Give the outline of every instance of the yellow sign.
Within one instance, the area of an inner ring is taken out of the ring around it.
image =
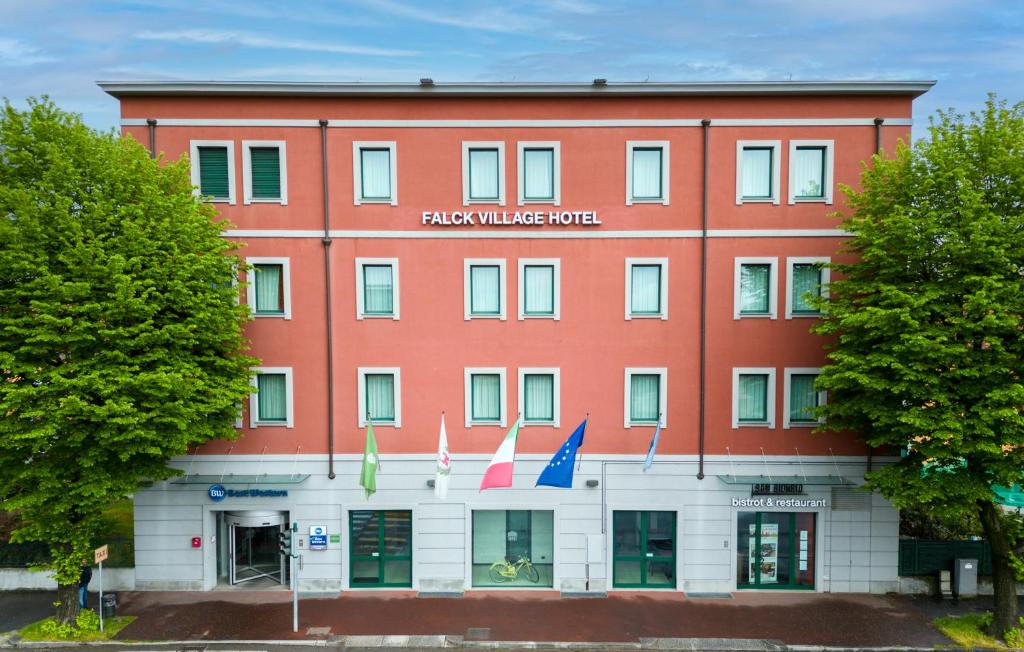
[[[98,564],[99,563],[107,559],[109,551],[108,545],[104,545],[94,550],[94,562]]]

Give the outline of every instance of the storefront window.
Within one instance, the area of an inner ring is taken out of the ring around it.
[[[412,586],[412,519],[410,511],[352,511],[349,517],[350,584],[354,587],[384,586],[407,587]]]
[[[615,511],[613,518],[613,586],[621,587],[675,588],[675,557],[676,513],[667,511]]]
[[[747,512],[738,514],[737,551],[737,588],[749,588],[814,589],[815,549],[815,513],[764,512],[752,513]]]
[[[553,512],[546,510],[474,510],[472,520],[472,586],[520,586],[553,587]]]

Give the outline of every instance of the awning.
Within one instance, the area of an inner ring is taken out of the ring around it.
[[[992,488],[995,495],[995,502],[1002,505],[1018,508],[1024,507],[1024,488],[1016,484],[1008,488],[1003,486],[995,485]]]
[[[728,485],[748,485],[763,484],[786,485],[790,484],[810,486],[854,486],[854,482],[843,477],[830,475],[826,476],[762,475],[717,475],[718,479]]]
[[[298,484],[309,478],[309,474],[284,475],[273,475],[269,474],[249,475],[225,474],[221,475],[188,475],[171,480],[171,484],[200,485],[211,485],[215,484],[228,485],[245,485]]]

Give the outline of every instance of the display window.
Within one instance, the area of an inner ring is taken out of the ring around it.
[[[676,513],[668,511],[615,511],[613,515],[613,586],[624,588],[674,588],[676,584],[675,568],[676,564]]]
[[[472,516],[472,587],[553,587],[553,512],[549,510],[474,510]]]
[[[813,589],[815,577],[815,513],[755,512],[743,512],[738,514],[737,551],[737,589]]]

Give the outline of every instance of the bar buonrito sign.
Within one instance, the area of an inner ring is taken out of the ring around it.
[[[478,211],[467,210],[463,211],[422,211],[421,224],[425,226],[490,226],[494,227],[511,226],[598,226],[602,224],[597,211]]]

